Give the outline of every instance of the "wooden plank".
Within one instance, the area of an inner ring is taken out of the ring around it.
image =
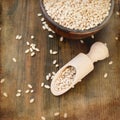
[[[45,116],[47,120],[63,120],[64,113],[68,113],[68,120],[119,120],[120,116],[120,83],[119,85],[120,73],[119,75],[120,67],[119,63],[120,59],[120,17],[116,15],[116,11],[120,11],[120,1],[118,0],[115,1],[115,6],[114,13],[111,19],[106,27],[95,35],[95,39],[89,38],[85,39],[84,44],[81,44],[79,40],[64,39],[63,43],[59,41],[60,36],[43,30],[42,25],[40,19],[42,19],[36,15],[40,12],[39,4],[39,0],[19,0],[0,0],[0,27],[2,28],[0,31],[0,78],[5,78],[5,82],[2,84],[0,84],[0,120],[36,120],[41,119],[41,116]],[[50,81],[45,81],[45,76],[49,73],[53,71],[57,72],[58,68],[52,65],[52,61],[56,59],[59,64],[60,68],[80,52],[88,53],[90,46],[96,41],[101,41],[107,44],[110,51],[110,57],[102,62],[95,63],[95,70],[90,74],[84,78],[82,82],[77,84],[74,89],[72,89],[68,92],[60,97],[56,97],[51,94],[50,90],[45,89],[40,87],[42,82],[50,85]],[[40,50],[34,57],[31,57],[30,54],[24,54],[25,50],[29,48],[26,44],[27,40],[31,43],[35,43]],[[33,85],[34,93],[30,93],[26,94],[25,92],[28,88],[27,85],[29,84]],[[50,55],[49,50],[52,49],[60,52],[56,55]],[[18,89],[22,90],[21,97],[15,97]],[[22,35],[22,40],[16,40],[15,38],[18,34]],[[35,103],[29,104],[30,98],[35,98]],[[48,38],[48,34],[54,34],[54,39]],[[60,116],[55,117],[54,114],[56,112],[60,112]],[[3,92],[7,92],[8,96],[7,98],[3,96]],[[31,34],[35,36],[35,39],[31,40],[30,38]],[[14,56],[17,61],[16,63],[11,60]],[[107,63],[112,60],[113,62],[112,66]],[[108,76],[105,80],[104,75],[106,73],[108,73]],[[119,40],[115,40],[116,35],[119,39]]]

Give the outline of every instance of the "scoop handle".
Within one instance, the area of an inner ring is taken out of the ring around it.
[[[105,58],[109,57],[109,52],[107,46],[103,43],[99,42],[95,42],[91,47],[89,53],[87,55],[92,61],[93,63],[98,61],[101,60],[105,59]]]

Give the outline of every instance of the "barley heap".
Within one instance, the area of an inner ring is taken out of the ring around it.
[[[74,80],[76,73],[76,69],[74,67],[70,66],[68,67],[61,73],[60,77],[56,80],[55,85],[57,87],[55,87],[57,91],[64,90],[71,86]]]
[[[43,3],[48,15],[57,23],[60,25],[70,29],[79,30],[87,30],[95,27],[101,24],[109,14],[109,13],[111,6],[111,0],[43,0]]]

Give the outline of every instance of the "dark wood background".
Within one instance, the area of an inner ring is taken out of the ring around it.
[[[115,6],[114,13],[108,24],[105,28],[95,35],[95,39],[87,38],[84,44],[81,44],[79,40],[64,39],[63,43],[59,41],[59,36],[55,34],[53,39],[48,38],[49,32],[43,30],[40,19],[37,15],[40,11],[39,0],[0,0],[0,27],[2,28],[0,31],[0,79],[5,78],[5,82],[2,84],[0,84],[0,120],[40,120],[41,116],[45,116],[47,120],[64,120],[63,115],[65,112],[69,114],[67,120],[120,120],[120,17],[116,15],[116,11],[120,11],[120,0],[115,0]],[[74,89],[59,97],[53,96],[50,91],[40,86],[43,81],[47,84],[50,84],[50,81],[46,81],[45,78],[46,74],[53,71],[59,70],[52,65],[52,60],[57,59],[60,66],[61,67],[79,53],[82,52],[87,53],[92,43],[96,41],[107,43],[110,53],[110,57],[102,62],[95,63],[95,70],[90,74],[84,78],[82,82],[77,84]],[[24,52],[27,48],[26,41],[29,41],[36,44],[40,51],[36,56],[32,57],[28,54],[24,54]],[[28,83],[32,84],[35,91],[34,93],[25,94],[24,92],[28,89],[27,86]],[[59,54],[53,56],[49,54],[49,49],[51,49],[59,51]],[[22,89],[22,95],[19,97],[15,97],[17,89]],[[16,40],[15,38],[17,34],[22,34],[22,40]],[[35,98],[35,102],[31,104],[29,102],[30,98]],[[55,118],[54,113],[60,111],[60,116],[56,117]],[[11,60],[14,56],[17,60],[16,64]],[[7,92],[8,96],[7,98],[2,95],[3,92]],[[31,35],[35,36],[34,40],[29,39]],[[108,73],[108,76],[105,80],[104,73]],[[112,60],[113,62],[112,66],[107,63]],[[119,39],[119,40],[115,40],[116,35]]]

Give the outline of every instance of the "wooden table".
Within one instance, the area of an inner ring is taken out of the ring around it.
[[[49,32],[42,29],[41,18],[36,15],[40,12],[39,0],[0,0],[0,28],[1,26],[0,35],[0,79],[4,78],[5,82],[2,84],[0,84],[0,120],[41,120],[41,116],[45,116],[47,120],[63,120],[64,113],[68,114],[67,120],[120,120],[120,16],[116,15],[116,11],[120,11],[120,0],[115,0],[115,6],[114,13],[111,19],[108,24],[105,28],[95,35],[95,39],[90,38],[86,38],[83,45],[79,40],[70,40],[66,39],[62,42],[59,41],[60,36],[54,34],[54,39],[48,38],[48,34],[53,34]],[[87,53],[90,47],[95,41],[99,41],[107,43],[110,53],[110,57],[103,61],[99,62],[95,64],[95,70],[85,77],[82,82],[77,84],[74,89],[59,97],[56,97],[51,94],[50,90],[41,87],[42,82],[49,85],[51,81],[46,81],[45,78],[47,74],[53,71],[57,71],[61,67],[79,53],[82,52]],[[26,44],[27,40],[31,43],[35,43],[40,50],[40,52],[36,52],[36,55],[32,58],[29,53],[25,55],[25,50],[29,48]],[[27,84],[32,84],[34,92],[26,94],[25,91],[29,89]],[[51,49],[55,50],[60,52],[56,55],[49,55],[49,50]],[[59,65],[59,68],[56,68],[51,62],[56,59]],[[15,97],[18,89],[22,90],[20,97]],[[22,38],[20,40],[16,40],[16,35],[22,35]],[[59,111],[60,115],[55,117],[54,113]],[[2,96],[5,91],[8,95],[8,97]],[[35,99],[34,103],[30,103],[31,98]],[[31,35],[35,35],[35,39],[30,39]],[[108,77],[104,78],[104,73],[108,73]],[[13,62],[12,58],[16,58],[17,62]],[[110,61],[114,61],[112,65],[108,65]],[[119,38],[119,40],[115,40],[115,36]]]

